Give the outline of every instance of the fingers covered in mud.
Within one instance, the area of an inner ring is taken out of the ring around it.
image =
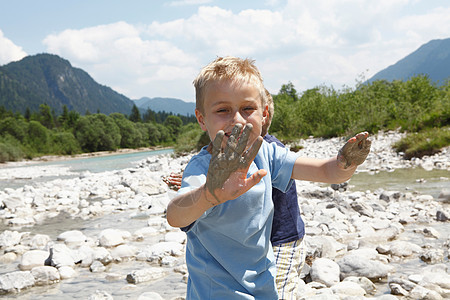
[[[338,155],[338,161],[344,169],[345,169],[351,166],[357,166],[363,163],[367,157],[370,151],[371,141],[367,139],[369,135],[368,132],[361,132],[356,135],[348,140],[344,146],[339,150]]]

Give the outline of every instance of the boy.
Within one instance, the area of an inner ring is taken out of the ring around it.
[[[251,60],[228,57],[218,58],[203,69],[194,81],[196,92],[196,117],[201,128],[207,132],[213,142],[211,147],[205,147],[191,159],[183,174],[182,186],[176,197],[172,199],[167,208],[167,221],[174,227],[190,227],[187,232],[186,261],[189,272],[187,299],[278,299],[275,283],[275,268],[273,252],[269,241],[273,214],[272,186],[286,192],[292,179],[338,183],[348,180],[354,172],[357,165],[362,163],[369,152],[370,144],[365,133],[353,137],[341,150],[337,158],[325,159],[302,158],[284,148],[263,141],[261,135],[263,125],[268,122],[268,108],[264,101],[265,91],[260,73]]]
[[[276,269],[276,283],[279,299],[296,299],[296,294],[300,273],[304,263],[305,257],[305,252],[303,238],[305,233],[303,220],[300,215],[296,188],[296,184],[291,184],[289,189],[285,193],[275,188],[272,189],[272,199],[274,207],[273,221],[270,240],[272,245],[275,259]],[[261,135],[266,142],[270,143],[274,142],[281,147],[285,147],[277,138],[267,133],[274,113],[274,106],[271,94],[265,89],[265,98],[268,111],[267,122],[263,125]],[[182,176],[182,172],[178,173],[172,173],[163,179],[166,184],[172,189],[176,191],[181,187]],[[190,227],[181,228],[184,231],[188,231]]]

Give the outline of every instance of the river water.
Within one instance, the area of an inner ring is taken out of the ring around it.
[[[156,291],[165,299],[170,299],[183,294],[185,290],[185,285],[180,274],[172,274],[162,280],[148,282],[136,285],[117,284],[114,274],[121,278],[125,278],[127,272],[145,267],[148,262],[131,261],[118,264],[110,264],[106,273],[113,275],[111,280],[103,274],[93,274],[86,268],[79,268],[77,276],[54,285],[41,287],[34,287],[17,295],[8,295],[9,299],[59,299],[63,298],[80,299],[86,299],[97,290],[104,290],[114,295],[114,299],[136,299],[140,294],[150,291]],[[374,174],[362,172],[354,175],[349,183],[351,190],[359,191],[374,190],[380,188],[391,191],[417,191],[423,194],[429,194],[437,198],[442,189],[450,187],[450,181],[442,178],[450,178],[450,170],[439,170],[427,171],[420,168],[413,169],[398,169],[392,172],[381,172]],[[71,173],[60,176],[44,176],[36,178],[22,178],[0,181],[0,190],[7,188],[17,188],[27,184],[34,185],[44,181],[74,177],[86,171],[94,173],[134,167],[137,163],[150,156],[171,153],[171,149],[163,150],[122,154],[99,157],[82,158],[48,162],[35,162],[31,164],[4,166],[0,168],[0,174],[10,168],[45,167],[67,168]],[[140,218],[139,215],[133,216],[133,212],[125,212],[90,220],[73,219],[62,214],[42,224],[22,229],[26,231],[49,235],[51,239],[55,240],[57,235],[64,231],[71,230],[81,230],[86,236],[94,236],[104,229],[109,228],[125,228],[131,232],[148,225],[145,218]],[[418,259],[402,266],[404,268],[415,268],[423,263]],[[448,223],[443,223],[436,229],[450,235]],[[11,264],[7,269],[1,270],[0,274],[17,270],[17,265]],[[158,242],[160,237],[156,236],[154,240],[145,241],[149,244]],[[387,291],[379,290],[378,294],[389,292]],[[2,226],[1,230],[8,229]]]
[[[13,179],[9,179],[5,178],[0,181],[0,190],[7,188],[17,188],[25,185],[36,184],[40,182],[53,180],[56,179],[66,179],[78,176],[82,173],[88,171],[92,173],[97,173],[134,167],[139,162],[151,156],[172,153],[174,149],[164,149],[162,150],[158,150],[137,152],[121,154],[116,154],[104,156],[96,156],[85,158],[76,158],[64,160],[41,162],[31,162],[6,164],[0,167],[0,179],[2,173],[12,169],[20,173],[22,168],[24,170],[31,167],[36,168],[56,168],[67,169],[69,174],[65,175],[51,176],[45,176],[45,173],[42,177],[30,178],[25,176]]]

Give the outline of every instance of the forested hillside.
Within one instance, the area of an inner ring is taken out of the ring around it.
[[[130,114],[133,103],[130,99],[116,92],[110,88],[99,84],[92,79],[89,74],[80,69],[72,67],[69,61],[52,54],[40,54],[32,56],[28,56],[17,62],[10,63],[0,68],[0,105],[6,109],[24,114],[27,108],[31,111],[38,111],[40,105],[44,103],[48,105],[58,114],[62,113],[64,104],[70,110],[83,114],[87,112],[110,114],[116,112],[126,114]]]

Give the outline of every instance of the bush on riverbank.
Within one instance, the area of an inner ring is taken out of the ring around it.
[[[100,113],[81,116],[77,112],[69,111],[65,108],[62,115],[55,117],[48,105],[42,104],[39,112],[32,113],[28,112],[24,117],[19,113],[15,114],[0,107],[0,162],[13,161],[28,159],[45,155],[72,155],[85,152],[112,151],[122,148],[135,148],[155,146],[173,147],[179,131],[185,121],[193,122],[196,118],[188,120],[186,116],[182,119],[173,115],[167,115],[166,121],[162,124],[152,121],[133,121],[123,114],[115,113],[109,116]]]
[[[16,161],[23,158],[24,154],[21,148],[20,143],[18,143],[15,139],[8,135],[4,137],[0,137],[0,163],[3,163],[9,161]]]
[[[282,140],[293,140],[310,136],[327,138],[341,136],[351,136],[361,131],[368,131],[373,134],[381,130],[397,130],[409,132],[422,132],[419,136],[423,140],[429,141],[425,144],[416,137],[404,142],[403,150],[399,150],[414,156],[437,152],[443,147],[450,145],[449,140],[435,135],[439,128],[450,125],[450,80],[441,86],[435,86],[427,76],[418,76],[405,81],[398,81],[389,82],[381,80],[366,84],[360,84],[353,90],[348,88],[338,91],[330,87],[322,86],[308,90],[299,95],[291,83],[284,85],[278,94],[273,96],[274,100],[275,112],[270,132]]]
[[[428,129],[424,131],[415,133],[411,133],[392,146],[398,152],[404,152],[404,158],[409,159],[416,157],[420,158],[426,155],[432,155],[438,153],[440,149],[449,145],[450,143],[450,127],[449,126],[442,128],[436,128]]]

